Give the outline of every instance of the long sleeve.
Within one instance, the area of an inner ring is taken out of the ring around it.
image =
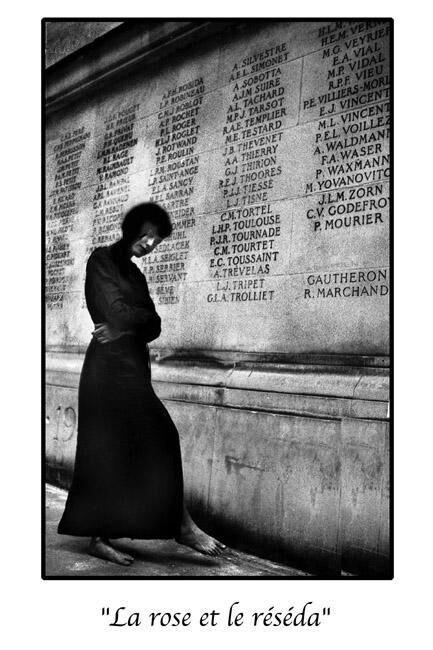
[[[102,315],[103,319],[121,331],[132,329],[140,331],[146,341],[150,342],[159,336],[161,331],[161,321],[156,311],[146,307],[133,306],[127,302],[120,286],[117,270],[107,257],[95,251],[88,260],[86,272],[86,298],[90,309],[91,302],[96,307],[96,311]]]

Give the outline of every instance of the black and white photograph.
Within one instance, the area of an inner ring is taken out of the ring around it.
[[[393,579],[392,382],[393,372],[392,271],[393,18],[45,18],[41,21],[44,327],[42,579],[207,580],[389,580]]]

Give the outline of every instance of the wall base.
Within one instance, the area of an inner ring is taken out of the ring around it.
[[[168,409],[180,433],[184,467],[186,498],[194,516],[205,528],[235,547],[324,576],[338,576],[344,571],[367,577],[389,577],[389,471],[388,376],[385,368],[284,364],[261,364],[250,361],[222,367],[209,360],[165,359],[152,366],[154,388]],[[83,357],[75,353],[49,353],[47,363],[47,480],[67,488],[71,480],[76,445],[78,380]]]

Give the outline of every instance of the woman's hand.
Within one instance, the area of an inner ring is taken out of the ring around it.
[[[128,333],[127,332],[119,330],[105,322],[101,323],[96,323],[94,331],[93,330],[92,335],[99,343],[104,344],[115,340]]]

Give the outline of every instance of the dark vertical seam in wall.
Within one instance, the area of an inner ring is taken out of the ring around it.
[[[338,450],[339,472],[339,491],[337,509],[337,551],[339,556],[340,570],[340,575],[343,569],[343,555],[344,535],[342,511],[344,477],[343,458],[343,435],[342,435],[344,423],[344,418],[340,418],[340,422],[338,440]]]

